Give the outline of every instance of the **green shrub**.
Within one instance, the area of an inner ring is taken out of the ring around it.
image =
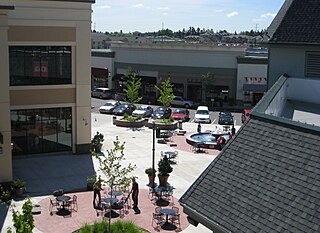
[[[117,221],[112,223],[111,222],[110,231],[110,232],[115,233],[144,233],[149,232],[142,229],[130,221]],[[100,221],[102,222],[97,222],[91,225],[87,224],[86,224],[77,231],[79,233],[106,233],[108,228],[108,223],[105,221]]]

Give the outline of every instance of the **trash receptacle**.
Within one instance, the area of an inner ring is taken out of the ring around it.
[[[113,116],[113,125],[115,125],[116,116]]]
[[[178,129],[181,130],[182,130],[182,120],[179,120],[178,123]]]

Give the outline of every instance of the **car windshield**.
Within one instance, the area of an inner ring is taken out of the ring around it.
[[[140,106],[136,109],[139,110],[147,110],[148,107],[146,106]]]
[[[115,104],[116,103],[109,102],[104,105],[105,106],[114,106]]]
[[[195,113],[198,114],[205,115],[209,115],[209,112],[206,110],[199,110]]]
[[[186,110],[184,109],[176,109],[174,112],[174,113],[179,114],[185,114],[186,112]]]
[[[120,105],[116,108],[119,109],[124,109],[128,107],[127,105]]]
[[[158,110],[157,108],[155,112],[160,113],[165,111],[165,108],[158,108]]]
[[[226,116],[229,117],[227,116],[231,117],[232,116],[230,112],[220,112],[220,116]]]

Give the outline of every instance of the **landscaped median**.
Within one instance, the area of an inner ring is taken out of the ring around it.
[[[118,119],[118,118],[114,116],[113,119],[113,124],[120,127],[128,127],[139,128],[145,126],[145,122],[148,120],[144,119],[141,119],[133,121],[122,119]]]
[[[115,117],[117,116],[113,116],[113,124],[117,126],[122,127],[139,128],[145,126],[151,129],[154,128],[152,127],[158,128],[161,130],[174,130],[178,128],[178,122],[164,123],[156,121],[154,122],[150,121],[147,119],[143,119],[129,120],[121,118],[122,119]]]

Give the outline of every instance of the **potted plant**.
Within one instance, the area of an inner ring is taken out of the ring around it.
[[[149,184],[154,184],[155,177],[156,173],[156,169],[154,169],[150,167],[150,168],[145,169],[145,173],[148,175],[149,179]]]
[[[22,196],[26,186],[26,181],[22,179],[16,179],[14,180],[12,185],[14,190],[15,190],[15,194],[18,196]]]
[[[169,175],[173,170],[173,169],[170,164],[168,157],[165,155],[158,163],[158,172],[159,182],[160,186],[164,186],[165,188],[167,186],[167,182]]]
[[[94,136],[91,141],[92,148],[92,152],[93,151],[97,153],[100,153],[101,152],[102,144],[103,140],[104,142],[104,135],[98,132],[94,135]]]

